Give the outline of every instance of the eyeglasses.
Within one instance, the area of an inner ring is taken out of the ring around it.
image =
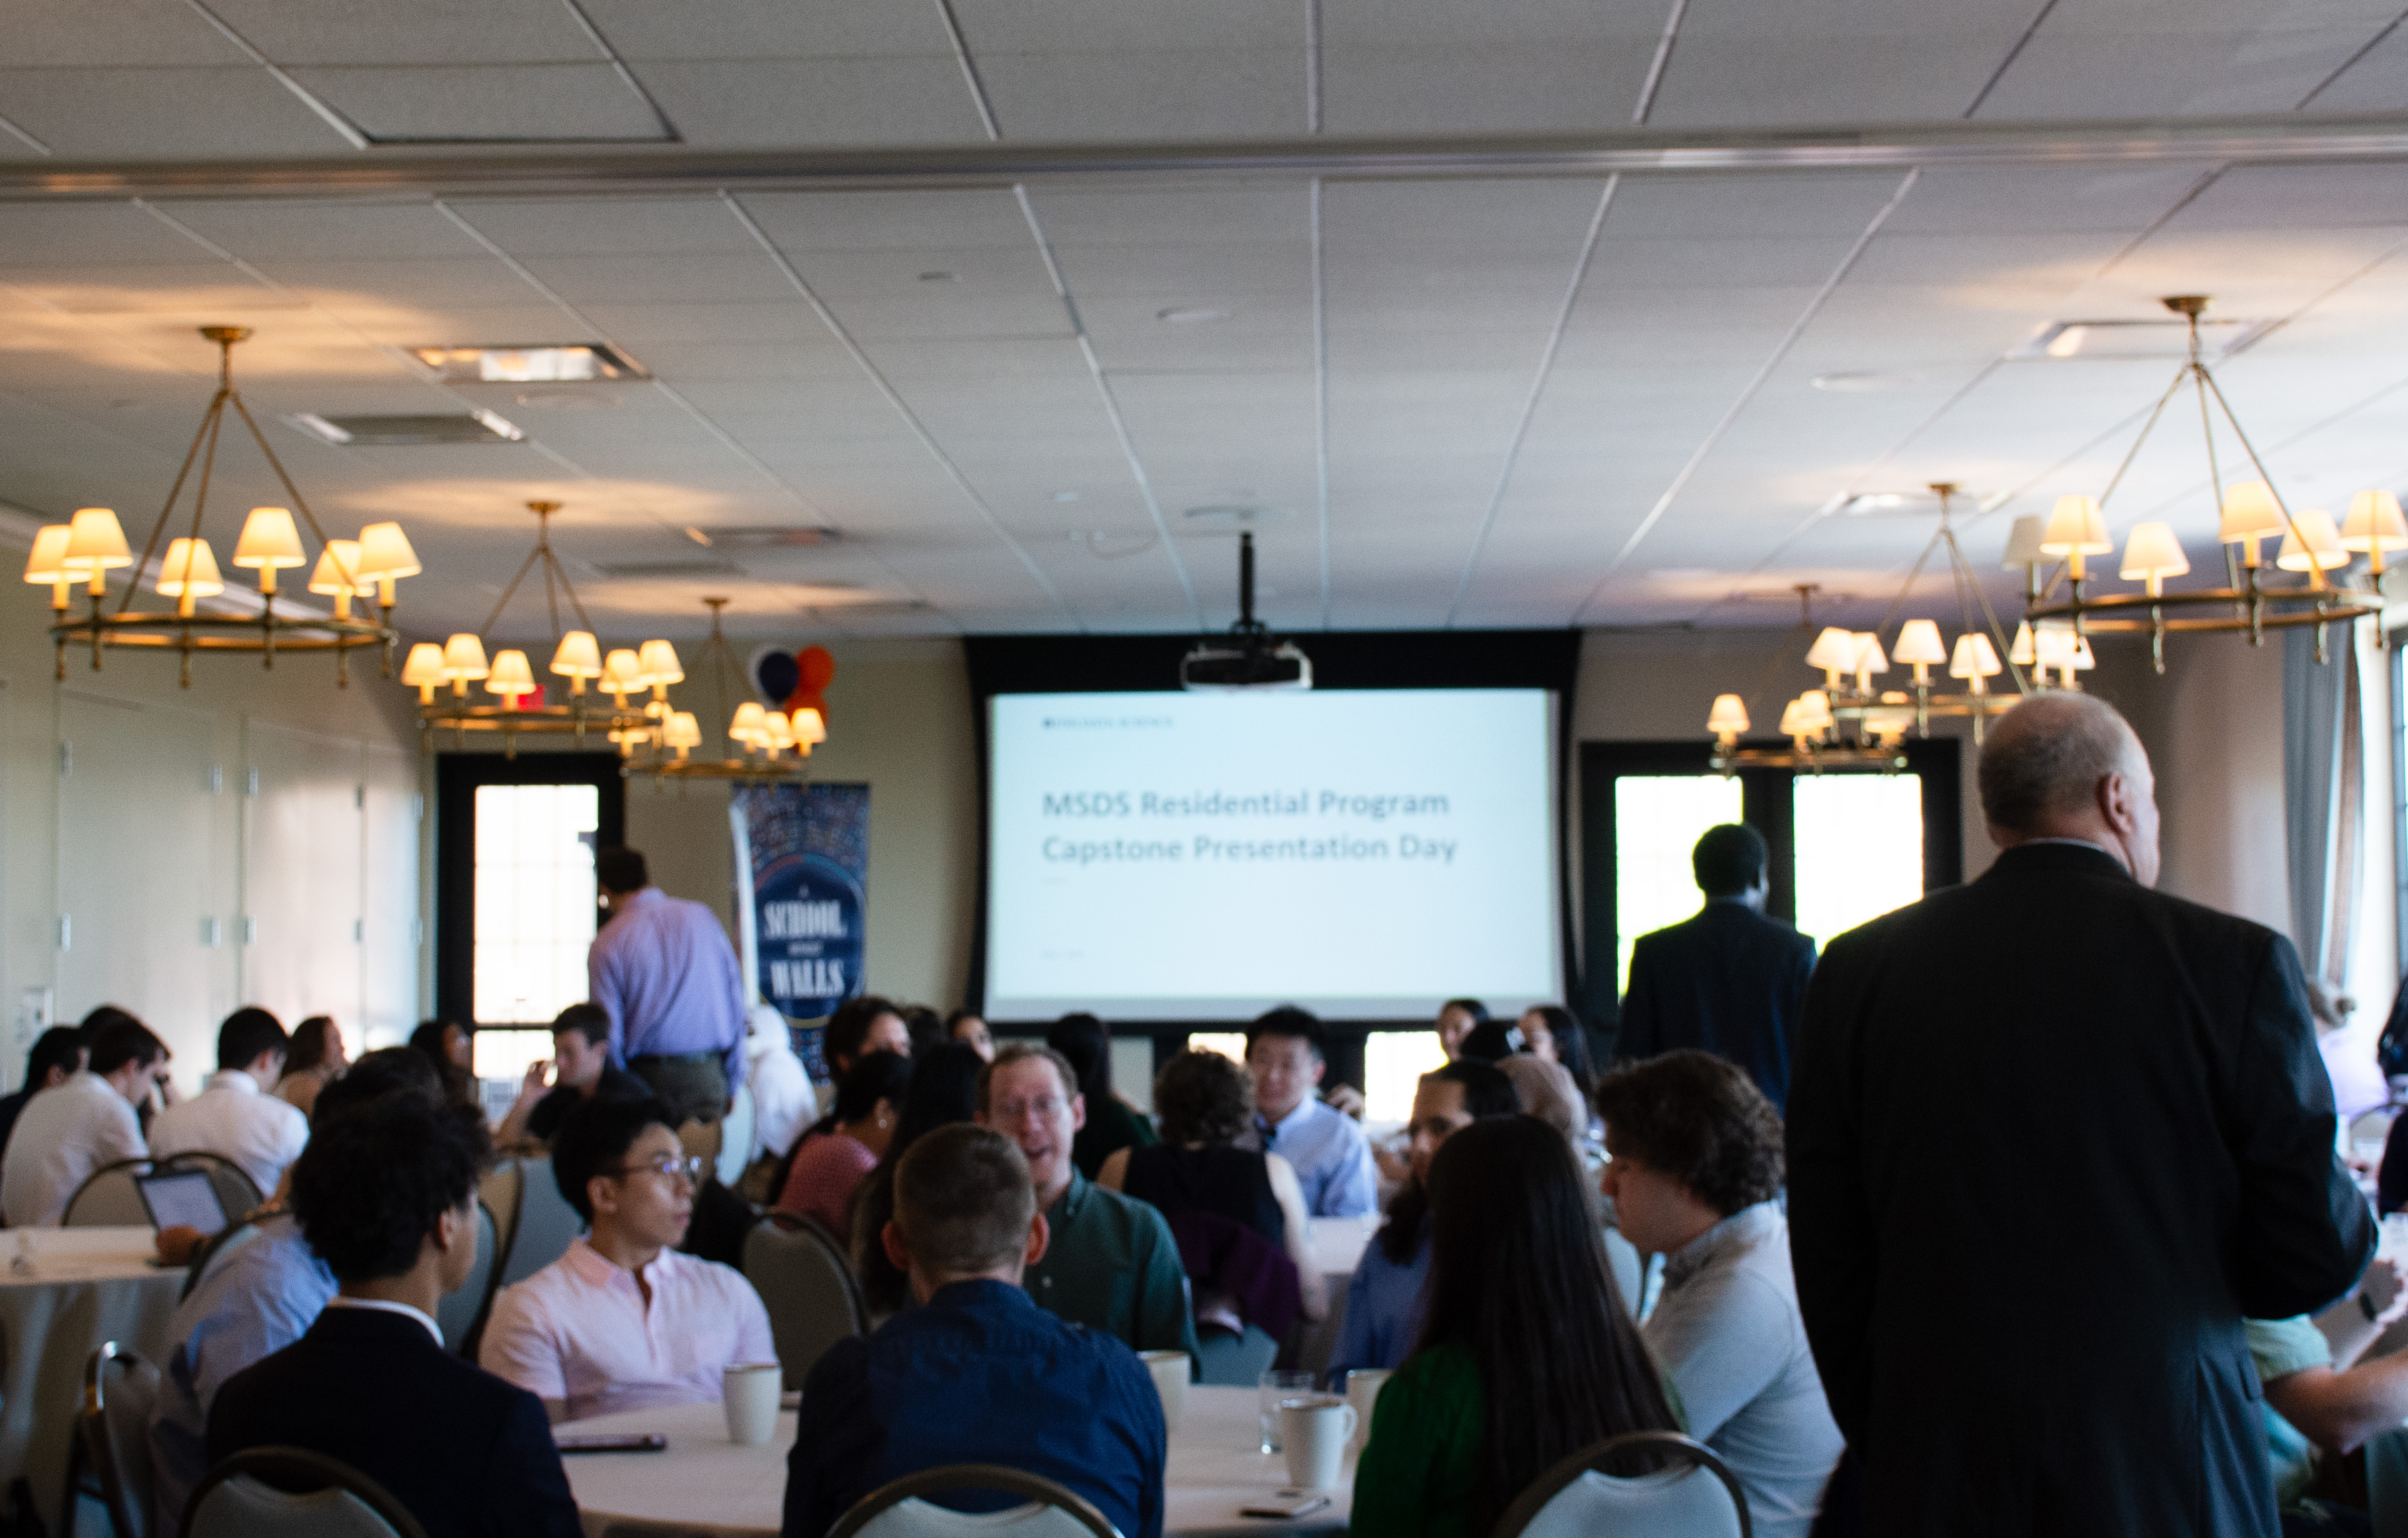
[[[1059,1097],[1048,1094],[1026,1100],[996,1100],[990,1106],[991,1119],[1008,1123],[1021,1121],[1032,1113],[1040,1119],[1051,1120],[1065,1109],[1065,1101]]]
[[[650,1171],[673,1180],[681,1178],[690,1186],[699,1187],[707,1161],[698,1157],[665,1154],[637,1165],[625,1166],[604,1172],[622,1177]]]

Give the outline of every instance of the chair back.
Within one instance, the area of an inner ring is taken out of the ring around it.
[[[500,1286],[516,1285],[562,1257],[586,1228],[585,1221],[560,1192],[549,1155],[523,1158],[517,1218],[510,1246],[500,1271]]]
[[[437,1305],[437,1318],[446,1346],[456,1354],[474,1358],[478,1341],[496,1290],[498,1234],[492,1212],[481,1200],[478,1203],[477,1258],[468,1278],[458,1290],[443,1297]]]
[[[1240,1336],[1219,1330],[1199,1333],[1197,1384],[1207,1386],[1249,1387],[1258,1385],[1262,1373],[1270,1370],[1278,1355],[1281,1344],[1258,1326],[1249,1323]]]
[[[149,1538],[153,1499],[152,1471],[148,1450],[148,1427],[161,1381],[158,1370],[134,1353],[121,1351],[114,1341],[102,1343],[88,1358],[83,1384],[82,1406],[75,1429],[80,1453],[96,1481],[116,1538]],[[67,1497],[70,1511],[77,1493],[71,1488]]]
[[[1093,1503],[1053,1480],[1003,1466],[967,1464],[927,1470],[899,1478],[863,1498],[830,1528],[827,1538],[1122,1538],[1114,1527]],[[999,1513],[968,1514],[935,1505],[922,1497],[931,1493],[972,1489],[1021,1496],[1026,1503]]]
[[[521,1215],[524,1171],[520,1157],[505,1155],[498,1157],[479,1182],[480,1198],[494,1215],[500,1242],[497,1253],[507,1258],[515,1243],[517,1223]]]
[[[195,1151],[168,1157],[157,1162],[161,1172],[196,1171],[208,1173],[213,1190],[231,1223],[242,1221],[265,1204],[265,1196],[248,1173],[233,1161],[216,1154]]]
[[[256,1213],[231,1224],[206,1243],[191,1261],[185,1284],[179,1295],[179,1301],[190,1297],[212,1268],[234,1252],[259,1236],[264,1217],[273,1215]]]
[[[819,1225],[791,1213],[769,1213],[745,1237],[742,1270],[761,1298],[768,1315],[786,1388],[798,1389],[811,1366],[838,1341],[866,1332],[866,1308],[843,1249]]]
[[[1708,1448],[1687,1437],[1670,1432],[1643,1431],[1616,1436],[1562,1459],[1525,1490],[1499,1520],[1489,1538],[1584,1538],[1597,1533],[1645,1533],[1651,1538],[1750,1538],[1752,1528],[1742,1488],[1729,1468]],[[1602,1466],[1641,1454],[1665,1459],[1671,1465],[1634,1476],[1617,1476],[1602,1472]]]
[[[738,1186],[756,1149],[757,1119],[754,1100],[749,1083],[736,1086],[732,1107],[721,1122],[722,1135],[716,1154],[716,1173],[721,1184],[733,1188]]]
[[[2386,1105],[2361,1114],[2350,1123],[2348,1138],[2353,1144],[2362,1142],[2382,1142],[2386,1140],[2394,1119],[2401,1113],[2399,1105]]]
[[[93,1171],[70,1198],[62,1219],[62,1227],[150,1227],[151,1220],[136,1184],[136,1176],[150,1172],[151,1161],[140,1157],[116,1161]]]
[[[195,1488],[185,1507],[181,1527],[185,1538],[428,1538],[423,1527],[397,1501],[368,1476],[333,1458],[297,1447],[275,1446],[245,1450],[211,1468]]]

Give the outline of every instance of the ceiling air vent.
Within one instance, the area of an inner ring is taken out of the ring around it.
[[[2179,316],[2161,320],[2071,320],[2050,323],[2009,354],[2010,358],[2042,360],[2179,360],[2186,355],[2188,323]],[[2275,323],[2267,319],[2203,318],[2198,323],[2204,353],[2212,359],[2232,355],[2257,340]]]
[[[406,349],[409,355],[446,382],[576,382],[648,378],[648,372],[631,356],[615,347],[592,343],[538,343],[497,346],[416,346]]]
[[[691,578],[711,576],[742,575],[742,568],[730,561],[701,557],[615,562],[591,561],[584,563],[602,577],[624,580]]]
[[[463,414],[425,415],[415,414],[324,416],[297,412],[286,420],[324,441],[342,446],[415,446],[522,441],[525,434],[494,412],[477,410]]]
[[[821,526],[768,525],[747,525],[706,527],[689,525],[682,532],[696,544],[722,550],[771,550],[822,546],[835,542],[838,537],[837,529]]]

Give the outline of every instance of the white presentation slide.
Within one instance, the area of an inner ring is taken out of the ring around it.
[[[1498,1011],[1559,998],[1561,988],[1553,695],[1538,689],[1001,695],[992,698],[986,1013],[998,1021],[1036,1021],[1084,1009],[1111,1020],[1241,1021],[1287,1001],[1337,1020],[1426,1019],[1447,997],[1476,996]]]

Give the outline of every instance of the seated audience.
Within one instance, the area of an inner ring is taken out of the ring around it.
[[[681,1253],[699,1178],[698,1161],[686,1155],[672,1120],[676,1113],[661,1100],[598,1098],[573,1113],[552,1145],[552,1174],[566,1199],[592,1227],[560,1259],[499,1293],[478,1353],[485,1370],[538,1396],[553,1420],[570,1420],[658,1405],[717,1401],[728,1364],[777,1360],[767,1311],[750,1283],[730,1267]]]
[[[908,1305],[909,1295],[904,1273],[887,1258],[882,1242],[883,1229],[893,1217],[893,1179],[898,1162],[919,1138],[939,1127],[973,1121],[977,1107],[977,1085],[986,1060],[968,1043],[954,1040],[940,1044],[914,1063],[902,1108],[884,1155],[856,1191],[849,1222],[849,1252],[872,1317],[882,1318]]]
[[[1434,1023],[1434,1029],[1441,1049],[1450,1062],[1455,1059],[1465,1037],[1477,1026],[1489,1020],[1489,1013],[1484,1003],[1477,999],[1464,998],[1448,1000],[1440,1008]]]
[[[1563,1067],[1573,1081],[1582,1103],[1586,1105],[1594,1095],[1596,1081],[1586,1029],[1570,1011],[1558,1005],[1534,1005],[1524,1013],[1518,1023],[1529,1054]]]
[[[159,1159],[188,1153],[207,1153],[230,1160],[246,1173],[265,1199],[277,1193],[285,1172],[308,1143],[308,1119],[292,1104],[270,1092],[282,1075],[289,1038],[273,1014],[254,1006],[236,1010],[222,1022],[218,1038],[218,1071],[208,1078],[201,1094],[159,1112],[148,1137],[151,1155]]]
[[[1423,1296],[1430,1262],[1427,1180],[1432,1157],[1448,1137],[1477,1121],[1516,1115],[1521,1107],[1512,1082],[1492,1064],[1457,1060],[1420,1077],[1407,1130],[1410,1138],[1408,1178],[1390,1201],[1383,1225],[1367,1246],[1352,1277],[1329,1365],[1330,1382],[1341,1384],[1344,1373],[1356,1368],[1392,1369],[1401,1364],[1424,1331]]]
[[[1455,1059],[1470,1058],[1474,1060],[1496,1063],[1526,1051],[1526,1042],[1517,1025],[1512,1022],[1492,1019],[1484,1021],[1464,1035],[1457,1046]]]
[[[308,1243],[293,1216],[272,1203],[255,1236],[211,1262],[178,1307],[167,1327],[169,1343],[149,1430],[159,1538],[176,1538],[185,1500],[207,1470],[206,1437],[208,1412],[219,1388],[234,1374],[300,1339],[338,1289],[333,1272]],[[439,1106],[439,1081],[423,1055],[405,1047],[369,1053],[317,1099],[313,1132],[385,1094],[415,1095],[427,1107]]]
[[[1246,1031],[1246,1065],[1252,1074],[1255,1105],[1253,1129],[1244,1144],[1260,1152],[1279,1154],[1295,1170],[1311,1216],[1368,1216],[1378,1208],[1378,1176],[1365,1135],[1358,1122],[1315,1097],[1327,1068],[1322,1023],[1307,1011],[1284,1005],[1259,1016]]]
[[[1326,1287],[1311,1263],[1308,1212],[1294,1170],[1283,1157],[1254,1152],[1234,1145],[1250,1126],[1254,1109],[1251,1080],[1243,1069],[1218,1052],[1189,1050],[1176,1054],[1155,1077],[1154,1098],[1164,1141],[1158,1145],[1120,1149],[1107,1159],[1097,1184],[1146,1201],[1170,1218],[1191,1211],[1210,1212],[1251,1229],[1287,1256],[1297,1269],[1299,1298],[1305,1318],[1318,1321],[1326,1312]],[[1201,1317],[1207,1301],[1199,1294],[1196,1304]]]
[[[24,1080],[20,1089],[0,1100],[0,1150],[4,1148],[23,1106],[35,1094],[63,1085],[85,1065],[86,1050],[74,1028],[54,1026],[42,1033],[29,1052]]]
[[[948,1041],[968,1042],[985,1061],[992,1061],[996,1051],[996,1043],[986,1021],[976,1013],[966,1009],[955,1009],[945,1019],[945,1036]]]
[[[1415,1350],[1381,1389],[1355,1476],[1351,1532],[1384,1538],[1448,1538],[1486,1533],[1524,1488],[1560,1459],[1622,1432],[1680,1430],[1664,1383],[1618,1299],[1579,1172],[1559,1134],[1531,1118],[1509,1115],[1458,1129],[1429,1160],[1426,1180],[1433,1231],[1427,1322]]]
[[[885,1051],[861,1056],[838,1082],[832,1127],[807,1134],[796,1153],[776,1206],[812,1219],[841,1242],[849,1232],[848,1215],[855,1190],[887,1150],[912,1075],[912,1061]]]
[[[946,1040],[942,1015],[931,1006],[921,1004],[900,1005],[901,1013],[911,1045],[911,1056],[916,1056]]]
[[[1086,1116],[1071,1066],[1052,1048],[1014,1042],[1002,1047],[979,1078],[977,1122],[1015,1141],[1024,1157],[1052,1240],[1041,1256],[1032,1256],[1022,1283],[1039,1305],[1075,1323],[1115,1336],[1134,1350],[1182,1349],[1195,1357],[1198,1344],[1185,1296],[1185,1275],[1166,1219],[1153,1207],[1094,1185],[1079,1172],[1069,1154],[1076,1130]]]
[[[839,1080],[860,1056],[871,1052],[886,1051],[909,1058],[913,1048],[901,1006],[880,996],[863,994],[845,1000],[830,1015],[823,1034],[823,1054],[832,1079]]]
[[[1082,1175],[1095,1180],[1107,1157],[1123,1148],[1154,1144],[1157,1134],[1145,1118],[1113,1091],[1111,1080],[1111,1055],[1110,1028],[1092,1013],[1078,1013],[1062,1016],[1047,1032],[1047,1043],[1071,1065],[1088,1114],[1073,1143],[1072,1159]]]
[[[552,1024],[553,1059],[530,1064],[523,1077],[521,1089],[494,1136],[497,1146],[509,1149],[528,1142],[550,1143],[574,1109],[599,1096],[631,1100],[653,1098],[649,1083],[609,1062],[609,1016],[602,1007],[587,1001],[566,1006]]]
[[[1582,1146],[1588,1124],[1587,1108],[1579,1094],[1569,1072],[1561,1066],[1526,1051],[1512,1054],[1494,1064],[1512,1083],[1525,1114],[1535,1116],[1564,1135],[1577,1160],[1584,1158]]]
[[[94,1171],[119,1160],[147,1157],[136,1108],[148,1102],[171,1056],[166,1045],[137,1021],[128,1017],[104,1026],[91,1047],[89,1066],[68,1077],[57,1089],[36,1096],[21,1113],[5,1155],[0,1155],[0,1212],[11,1227],[57,1227],[73,1196]]]
[[[348,1058],[339,1028],[330,1015],[313,1015],[303,1020],[293,1029],[282,1075],[273,1092],[307,1116],[312,1113],[319,1091],[348,1069]]]
[[[2408,1351],[2362,1361],[2363,1355],[2408,1308],[2399,1262],[2380,1258],[2370,1265],[2354,1292],[2315,1317],[2244,1321],[2252,1361],[2263,1385],[2262,1421],[2266,1455],[2285,1534],[2364,1533],[2371,1531],[2365,1514],[2307,1494],[2317,1476],[2316,1452],[2341,1458],[2408,1420]]]
[[[1782,1118],[1744,1069],[1709,1053],[1682,1048],[1606,1075],[1598,1091],[1610,1158],[1599,1184],[1614,1205],[1618,1230],[1643,1255],[1666,1256],[1661,1293],[1641,1332],[1679,1394],[1690,1434],[1722,1456],[1745,1488],[1754,1531],[1769,1538],[1806,1538],[1844,1445],[1829,1409],[1799,1315],[1784,1217],[1776,1200],[1784,1180]]]
[[[1090,1501],[1126,1538],[1158,1538],[1163,1529],[1167,1438],[1159,1396],[1144,1365],[1118,1340],[1068,1324],[1030,1303],[1024,1269],[1045,1254],[1050,1235],[1029,1167],[1010,1140],[982,1128],[939,1128],[915,1142],[896,1170],[896,1217],[882,1229],[882,1245],[908,1279],[916,1307],[900,1313],[867,1337],[840,1340],[812,1367],[804,1387],[785,1492],[783,1538],[820,1538],[859,1499],[903,1474],[952,1464],[999,1464],[1055,1480]],[[995,1511],[1019,1504],[1019,1497],[960,1493],[939,1502],[964,1510]]]
[[[433,1019],[422,1022],[412,1032],[408,1044],[427,1056],[441,1077],[447,1103],[474,1107],[480,1104],[477,1084],[473,1076],[473,1045],[469,1032],[455,1022]]]
[[[224,1381],[209,1409],[206,1461],[211,1466],[251,1446],[295,1446],[341,1459],[381,1486],[435,1538],[581,1538],[580,1524],[539,1398],[494,1377],[445,1349],[434,1314],[441,1297],[466,1284],[477,1258],[477,1186],[491,1149],[480,1119],[466,1107],[431,1108],[415,1096],[393,1094],[341,1115],[321,1130],[294,1167],[290,1201],[304,1237],[337,1279],[339,1291],[301,1338]]]
[[[751,1087],[754,1114],[754,1146],[747,1162],[765,1157],[781,1161],[819,1114],[815,1089],[805,1066],[794,1051],[790,1023],[773,1004],[755,1004],[749,1013],[745,1084]]]

